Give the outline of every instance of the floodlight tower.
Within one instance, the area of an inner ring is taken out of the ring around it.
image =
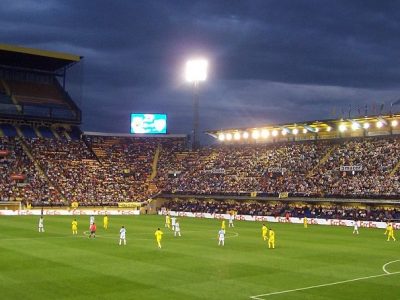
[[[186,81],[192,84],[193,88],[193,125],[192,146],[193,150],[197,149],[199,144],[198,139],[199,115],[199,82],[207,80],[207,70],[208,64],[207,60],[203,59],[196,59],[187,61],[186,65],[186,69],[185,73]]]

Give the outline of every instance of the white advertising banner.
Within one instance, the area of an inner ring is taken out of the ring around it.
[[[44,209],[42,214],[46,216],[53,215],[67,216],[84,215],[139,215],[141,211],[130,209],[111,209],[107,210],[99,209],[98,210],[94,209],[73,209],[69,210],[65,209]],[[0,210],[0,215],[11,216],[16,216],[27,215],[25,216],[34,215],[41,215],[41,209],[33,209],[31,210]]]
[[[303,218],[291,217],[288,218],[284,217],[260,216],[240,215],[236,215],[235,220],[249,221],[270,222],[286,223],[303,224]],[[228,214],[195,213],[191,212],[182,212],[170,211],[168,212],[171,216],[186,217],[202,218],[211,219],[229,219],[230,215]],[[325,219],[312,218],[308,218],[308,224],[315,225],[343,226],[354,226],[354,220]],[[365,228],[386,228],[386,223],[384,222],[362,221],[358,221],[358,226]],[[400,229],[400,223],[393,223],[394,229]],[[164,215],[167,213],[164,211],[159,211],[159,215]]]

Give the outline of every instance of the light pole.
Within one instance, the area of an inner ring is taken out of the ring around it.
[[[195,151],[198,147],[199,142],[198,139],[199,115],[199,82],[207,80],[207,72],[208,62],[204,59],[196,59],[190,60],[186,63],[186,68],[185,75],[187,82],[191,83],[193,87],[193,111],[192,148]]]

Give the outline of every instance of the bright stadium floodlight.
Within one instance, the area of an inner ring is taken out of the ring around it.
[[[258,130],[253,130],[252,134],[252,138],[254,139],[258,139],[260,136],[260,134]]]
[[[394,127],[396,127],[398,125],[398,121],[396,120],[392,120],[391,122],[391,126]]]
[[[197,83],[201,81],[205,81],[207,78],[207,74],[208,64],[207,60],[203,59],[193,59],[195,60],[191,60],[187,61],[186,66],[185,77],[188,82],[193,83]]]
[[[278,131],[277,130],[273,130],[272,132],[272,136],[276,137],[278,135]]]
[[[330,127],[329,125],[326,130],[328,131],[326,132],[330,132],[332,129],[331,125]]]
[[[240,140],[241,136],[239,132],[235,132],[234,137],[235,140]]]
[[[292,130],[292,133],[295,135],[297,135],[299,132],[300,131],[296,128]]]
[[[367,122],[363,124],[363,128],[365,129],[368,129],[370,126],[371,125]]]
[[[347,130],[347,129],[346,125],[342,123],[343,124],[340,124],[338,129],[339,129],[340,132],[343,132]]]
[[[359,129],[360,127],[360,125],[359,124],[354,122],[355,123],[352,123],[351,127],[353,131],[355,131]]]
[[[302,130],[303,134],[306,134],[308,130],[305,128]]]
[[[199,115],[199,95],[198,90],[199,82],[207,80],[207,72],[208,64],[207,60],[203,59],[195,59],[187,61],[186,65],[185,74],[186,81],[193,84],[193,125],[192,148],[197,150],[198,146],[198,139]]]
[[[218,136],[218,138],[220,141],[224,141],[225,140],[225,136],[224,133],[220,133]]]
[[[231,133],[227,133],[226,136],[226,140],[230,141],[231,139],[232,141],[232,134]]]
[[[248,139],[249,137],[249,133],[247,132],[243,132],[242,136],[244,139]]]
[[[378,128],[382,128],[383,126],[383,122],[382,121],[378,121],[376,124],[377,129]]]
[[[263,138],[268,138],[269,136],[269,131],[265,129],[264,128],[261,132],[262,139]]]
[[[318,133],[319,132],[319,128],[315,128],[315,132]]]

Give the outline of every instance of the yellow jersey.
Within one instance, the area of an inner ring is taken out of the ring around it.
[[[156,238],[157,240],[161,240],[163,233],[161,230],[157,230],[155,233]]]
[[[78,223],[76,222],[78,221],[72,221],[71,225],[72,223],[72,228],[77,228]]]
[[[171,221],[170,222],[170,217],[168,214],[166,217],[166,222],[168,225]]]
[[[274,231],[270,229],[269,232],[269,238],[272,242],[274,240],[275,236],[275,235]]]
[[[262,235],[265,236],[267,235],[268,229],[266,226],[262,226]]]
[[[221,225],[221,229],[225,229],[226,228],[225,221],[226,220],[223,220]]]
[[[104,224],[107,224],[108,222],[108,216],[104,216],[103,221]]]

